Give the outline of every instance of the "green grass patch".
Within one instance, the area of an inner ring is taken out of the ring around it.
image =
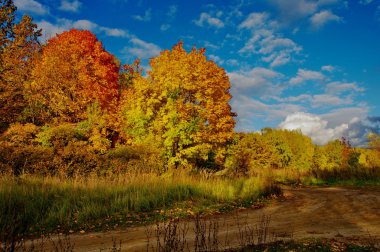
[[[39,178],[35,177],[5,178],[0,178],[0,230],[1,234],[12,231],[17,235],[24,233],[63,232],[71,230],[106,229],[118,226],[156,220],[169,215],[175,215],[184,216],[206,211],[216,207],[222,209],[231,206],[253,204],[258,198],[273,193],[279,193],[278,189],[267,181],[254,178],[244,179],[203,179],[199,177],[172,176],[163,178],[148,174],[136,176],[130,175],[116,179],[101,179],[97,178],[84,180],[61,180],[57,178]]]

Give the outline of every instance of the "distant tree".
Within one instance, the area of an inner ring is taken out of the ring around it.
[[[281,130],[279,133],[283,134],[290,149],[293,157],[289,165],[293,168],[297,170],[307,170],[312,167],[312,163],[315,148],[310,137],[303,135],[300,130]]]
[[[223,68],[218,67],[213,61],[208,61],[203,50],[192,49],[190,53],[184,51],[182,41],[173,47],[172,51],[164,50],[158,57],[151,59],[150,64],[152,70],[147,72],[147,78],[140,75],[134,76],[133,84],[126,94],[123,99],[123,110],[125,121],[125,130],[132,137],[134,142],[142,142],[146,141],[156,143],[163,149],[163,154],[172,166],[185,165],[193,165],[202,160],[206,160],[212,157],[217,161],[222,160],[226,143],[232,139],[233,129],[235,123],[229,102],[231,98],[229,91],[230,83],[227,75]],[[216,153],[210,155],[211,151]]]
[[[274,147],[275,151],[276,158],[276,162],[273,163],[273,167],[276,168],[284,168],[289,167],[293,159],[293,154],[288,141],[285,135],[282,130],[278,130],[269,128],[266,128],[262,130],[262,134],[265,139]]]
[[[369,143],[368,141],[368,143],[369,147],[377,150],[380,152],[380,134],[370,133],[368,136]]]
[[[85,119],[87,115],[87,108],[90,104],[99,103],[102,110],[115,111],[119,98],[119,91],[118,74],[119,68],[118,63],[114,56],[107,52],[103,47],[94,34],[89,31],[83,31],[72,29],[56,36],[49,40],[43,50],[41,58],[33,71],[33,81],[29,88],[30,95],[30,99],[36,102],[35,107],[44,116],[43,120],[47,120],[51,122],[78,122]]]
[[[233,144],[231,144],[228,150],[227,160],[226,158],[225,166],[227,170],[235,175],[243,175],[258,176],[263,174],[273,166],[273,164],[277,163],[276,149],[270,143],[270,142],[259,133],[237,133],[234,140]]]
[[[324,147],[323,145],[323,152],[327,159],[326,166],[327,169],[334,169],[342,167],[343,163],[343,152],[345,147],[340,140],[329,141]]]

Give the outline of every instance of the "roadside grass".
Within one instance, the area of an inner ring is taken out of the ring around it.
[[[380,186],[380,168],[375,167],[371,168],[358,167],[357,169],[344,169],[340,168],[332,169],[315,169],[305,170],[301,171],[293,169],[289,169],[273,170],[272,173],[271,179],[275,181],[280,184],[297,186],[301,185],[312,186],[327,186],[325,185],[334,186]]]
[[[112,179],[108,178],[96,178],[69,180],[63,180],[53,177],[41,177],[25,176],[16,178],[10,177],[0,178],[0,240],[6,239],[5,235],[10,235],[16,238],[25,234],[32,234],[75,231],[100,228],[105,229],[120,225],[125,225],[164,218],[165,213],[176,214],[176,209],[183,214],[192,215],[213,207],[217,206],[221,209],[231,206],[252,204],[261,197],[273,194],[278,194],[282,191],[269,181],[255,178],[242,179],[223,179],[219,178],[205,179],[199,176],[172,176],[164,178],[149,174],[143,174],[137,175],[127,174],[122,177]]]

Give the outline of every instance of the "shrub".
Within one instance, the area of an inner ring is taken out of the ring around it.
[[[36,125],[29,123],[25,124],[18,123],[11,125],[7,130],[7,131],[2,134],[1,139],[1,140],[9,143],[15,146],[18,146],[33,145],[37,144],[36,137],[39,131],[39,129]]]

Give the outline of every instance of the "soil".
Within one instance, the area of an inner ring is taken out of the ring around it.
[[[284,189],[284,196],[273,200],[265,207],[258,209],[242,209],[207,218],[216,218],[219,224],[220,243],[230,246],[238,245],[238,237],[242,230],[249,226],[253,230],[264,226],[259,222],[264,216],[270,219],[267,240],[274,239],[275,235],[279,239],[288,239],[321,238],[344,240],[351,242],[369,242],[377,240],[380,245],[380,187],[368,188],[308,187],[306,188],[292,188]],[[154,225],[147,227],[137,227],[116,231],[94,233],[74,234],[70,236],[70,240],[75,244],[75,251],[98,251],[111,248],[114,240],[118,245],[121,240],[122,251],[147,251],[147,230],[154,230]],[[182,221],[188,224],[188,235],[186,239],[190,247],[194,244],[193,221]],[[155,243],[156,238],[152,234],[151,243]]]

